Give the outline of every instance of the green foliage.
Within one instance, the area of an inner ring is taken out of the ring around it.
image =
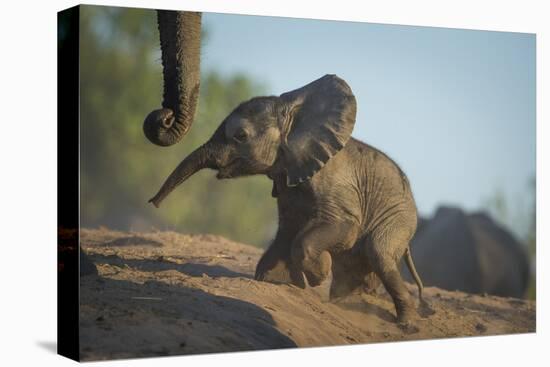
[[[500,224],[512,230],[516,236],[525,246],[528,254],[532,272],[530,278],[526,297],[530,299],[536,299],[536,275],[535,271],[536,255],[536,180],[534,176],[528,183],[528,188],[515,206],[514,211],[510,210],[510,198],[506,196],[502,190],[495,190],[491,197],[484,200],[483,206],[487,209]]]
[[[148,230],[152,227],[194,233],[211,233],[220,234],[238,241],[264,246],[272,236],[276,225],[275,201],[270,197],[271,183],[266,177],[255,177],[218,181],[212,171],[201,171],[170,195],[159,210],[147,202],[160,187],[164,180],[185,156],[209,138],[221,121],[238,103],[262,92],[262,86],[243,75],[224,78],[214,72],[203,74],[197,117],[191,131],[180,143],[168,148],[155,146],[146,139],[142,131],[143,120],[150,111],[160,107],[162,92],[162,78],[156,14],[150,10],[83,6],[81,13],[81,112],[81,222],[83,226],[107,226],[121,229]]]

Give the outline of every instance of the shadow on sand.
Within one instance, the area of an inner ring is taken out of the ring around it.
[[[275,319],[265,310],[252,303],[234,298],[212,294],[208,289],[154,280],[149,280],[142,284],[130,281],[97,276],[81,277],[80,340],[82,359],[90,361],[95,360],[228,352],[288,348],[297,347],[295,342],[276,328]],[[126,260],[113,256],[92,256],[95,263],[124,264],[145,271],[155,271],[172,269],[194,276],[201,275],[250,278],[247,274],[237,273],[219,265],[193,264],[178,264],[145,260]]]
[[[231,270],[223,266],[197,263],[192,263],[178,264],[170,261],[154,260],[122,259],[115,255],[101,255],[96,254],[92,255],[94,263],[107,263],[113,265],[121,266],[126,265],[141,271],[154,272],[171,270],[175,270],[190,276],[197,277],[201,277],[204,273],[210,277],[229,277],[233,278],[238,277],[252,279],[251,274],[242,273]]]

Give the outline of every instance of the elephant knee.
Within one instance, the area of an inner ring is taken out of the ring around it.
[[[298,245],[294,245],[291,249],[291,259],[294,265],[295,264],[302,266],[305,264],[313,262],[320,257],[321,253],[318,249],[316,249],[314,245],[309,243],[303,243]]]
[[[328,278],[332,264],[332,260],[330,255],[327,251],[323,251],[321,254],[314,258],[306,257],[302,264],[302,268],[305,275],[308,281],[311,286],[317,286],[321,284],[324,280]]]
[[[315,260],[319,255],[314,252],[309,246],[305,245],[299,245],[297,246],[293,246],[291,250],[291,260],[293,265],[300,269],[304,271],[308,271],[312,269],[315,265]]]

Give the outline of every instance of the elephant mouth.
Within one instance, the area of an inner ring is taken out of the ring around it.
[[[266,167],[256,164],[248,159],[244,157],[237,157],[232,160],[227,164],[223,166],[218,166],[218,172],[215,177],[218,179],[226,179],[239,177],[243,177],[258,174],[265,173]]]
[[[218,172],[216,175],[216,179],[226,179],[233,178],[239,176],[245,175],[245,159],[239,158],[235,158],[225,165],[218,168]]]
[[[216,175],[217,180],[218,179],[226,179],[233,178],[234,176],[233,171],[234,169],[237,165],[236,159],[235,159],[228,164],[222,167],[219,167],[218,172]]]
[[[217,179],[227,179],[232,178],[232,175],[230,173],[226,172],[223,172],[221,171],[217,173],[216,176]]]

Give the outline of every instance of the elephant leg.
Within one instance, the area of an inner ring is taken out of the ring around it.
[[[348,222],[338,223],[330,223],[322,222],[311,224],[305,227],[292,242],[291,251],[291,255],[292,263],[305,274],[308,282],[311,286],[317,286],[323,282],[329,275],[332,265],[332,260],[330,252],[338,253],[343,250],[348,249],[354,244],[358,233],[357,227],[353,224]]]
[[[347,250],[340,253],[332,255],[332,283],[331,283],[329,296],[332,301],[343,298],[361,288],[364,284],[365,277],[369,271],[368,267],[359,254],[351,250]]]
[[[378,289],[382,284],[376,273],[370,271],[364,279],[364,287],[363,289],[365,293],[370,294],[377,294]]]
[[[290,247],[291,241],[282,234],[278,233],[274,241],[262,256],[256,267],[255,276],[255,280],[264,281],[274,283],[292,283],[302,285],[303,283],[303,278],[301,274],[291,266]]]
[[[373,239],[367,244],[366,253],[368,260],[376,274],[393,300],[396,311],[398,323],[405,325],[410,323],[416,316],[416,311],[410,295],[401,276],[399,269],[399,261],[402,255],[397,254],[402,251],[395,251],[403,248],[407,248],[409,239],[407,238],[400,238],[400,230],[393,232],[389,231],[384,235],[378,236]]]

